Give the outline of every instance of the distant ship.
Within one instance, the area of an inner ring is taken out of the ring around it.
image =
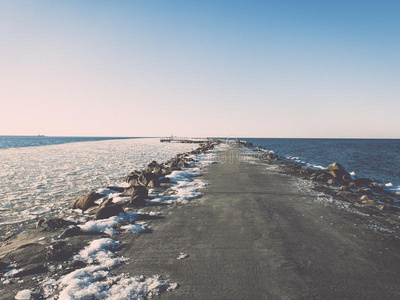
[[[36,135],[39,137],[45,137],[45,135],[41,134]]]

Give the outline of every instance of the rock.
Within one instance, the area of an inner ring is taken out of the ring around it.
[[[337,195],[337,192],[333,189],[332,188],[321,185],[315,185],[317,186],[313,187],[313,190],[324,193],[328,195],[335,196]]]
[[[311,175],[310,179],[316,181],[321,181],[319,182],[326,181],[332,178],[333,177],[329,174],[321,170],[318,170]]]
[[[159,175],[162,176],[168,175],[172,173],[172,169],[169,167],[165,167],[160,173]]]
[[[326,166],[326,170],[330,171],[337,170],[341,170],[345,171],[345,168],[340,164],[335,162],[335,163],[332,164],[327,167]]]
[[[66,260],[72,256],[73,256],[74,252],[74,250],[71,245],[68,244],[64,241],[56,241],[47,247],[45,252],[45,256],[46,260],[51,261],[62,261]]]
[[[369,185],[370,189],[374,191],[375,192],[380,193],[384,192],[384,185],[380,183],[375,182],[371,182]]]
[[[142,173],[139,177],[138,181],[140,185],[145,186],[147,186],[150,181],[159,177],[158,175],[150,172],[145,172],[147,173]]]
[[[168,167],[171,171],[180,170],[180,167],[178,166],[178,162],[177,160],[174,160],[170,161],[167,165],[167,169]]]
[[[335,179],[332,178],[327,180],[327,184],[331,185],[335,185],[337,183]]]
[[[124,211],[121,205],[119,204],[109,204],[111,205],[107,205],[100,207],[96,213],[94,218],[95,220],[104,219],[110,218],[110,217],[119,215],[120,213],[124,213]]]
[[[360,197],[363,198],[362,204],[369,205],[376,205],[376,202],[372,200],[367,196],[363,197],[365,196]]]
[[[365,201],[371,200],[370,199],[370,197],[366,195],[362,195],[360,198],[360,200]]]
[[[348,182],[351,181],[351,177],[349,173],[345,170],[343,166],[338,163],[334,163],[330,165],[325,169],[336,179],[336,180]]]
[[[139,195],[136,195],[136,196],[132,198],[129,202],[129,206],[138,207],[142,207],[146,205],[146,202],[144,198]]]
[[[121,194],[120,197],[132,197],[132,198],[138,195],[142,197],[144,199],[148,197],[148,191],[146,187],[139,185],[135,185],[137,186],[128,187],[130,188],[125,189],[124,193]]]
[[[185,160],[181,159],[177,164],[178,168],[188,168],[189,166],[189,165]]]
[[[308,168],[301,168],[299,172],[300,174],[305,176],[310,175],[313,173],[313,170],[312,170]]]
[[[154,187],[159,187],[160,185],[160,183],[158,179],[154,179],[152,180],[148,183],[147,187],[153,188]]]
[[[339,189],[339,191],[351,191],[350,187],[348,186],[341,186]]]
[[[95,204],[95,201],[99,199],[104,197],[106,195],[95,193],[90,193],[92,194],[81,196],[79,196],[74,202],[70,204],[69,208],[76,209],[78,208],[83,210],[84,211],[90,208],[90,207],[97,206],[97,204]]]
[[[372,181],[371,179],[367,178],[358,178],[354,180],[354,181],[357,186],[364,185],[369,185]]]
[[[23,245],[22,245],[10,252],[6,253],[4,257],[4,261],[11,262],[15,262],[20,270],[21,269],[23,270],[19,273],[15,276],[22,276],[40,273],[47,272],[47,268],[43,267],[45,260],[45,245],[37,243],[28,243]]]
[[[156,174],[161,174],[164,167],[163,165],[159,164],[155,161],[154,161],[150,163],[144,171],[145,173],[150,172]]]
[[[338,193],[337,191],[337,196],[338,196],[348,201],[353,201],[357,199],[357,196],[354,194],[350,192],[343,191],[339,191]]]
[[[76,227],[68,228],[64,231],[58,236],[59,239],[63,239],[69,237],[77,236],[82,234],[85,232],[82,232],[80,227],[78,226],[74,226]]]
[[[366,195],[372,196],[373,194],[372,190],[368,188],[364,188],[360,187],[359,189],[358,187],[358,190],[361,194]]]
[[[120,193],[122,193],[125,189],[126,188],[113,186],[108,186],[107,189]]]
[[[75,223],[59,218],[53,218],[55,219],[51,219],[47,220],[41,219],[37,222],[36,227],[37,228],[42,228],[46,231],[52,231],[56,229],[63,228],[67,227],[71,225],[74,225]]]
[[[8,264],[1,261],[0,262],[0,273],[1,275],[1,271],[7,268],[8,266]]]
[[[75,269],[82,268],[86,266],[86,263],[82,261],[78,260],[70,260],[67,262],[67,266],[72,268]]]
[[[387,210],[387,206],[385,205],[377,205],[377,207],[380,211],[385,210]]]
[[[170,178],[166,177],[163,177],[158,180],[160,184],[163,183],[170,183]]]
[[[354,182],[349,182],[349,185],[348,186],[353,189],[357,189],[358,187],[356,183]]]

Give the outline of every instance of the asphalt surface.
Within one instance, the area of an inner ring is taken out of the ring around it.
[[[179,284],[179,288],[171,292],[162,293],[158,298],[165,299],[400,299],[400,240],[386,233],[366,228],[369,223],[368,217],[355,214],[328,204],[314,193],[296,184],[296,180],[270,170],[263,164],[238,162],[237,157],[241,150],[230,149],[220,154],[225,158],[223,163],[210,165],[205,171],[203,178],[209,184],[203,197],[188,204],[159,209],[167,213],[164,219],[150,221],[154,232],[137,236],[123,235],[123,241],[127,245],[119,254],[132,258],[130,262],[120,267],[117,272],[127,272],[131,274],[160,275]],[[178,261],[179,253],[184,253],[189,256]]]

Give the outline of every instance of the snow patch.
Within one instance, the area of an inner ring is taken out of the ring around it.
[[[112,235],[119,233],[115,228],[116,225],[124,221],[133,222],[137,219],[137,214],[133,213],[122,213],[117,216],[112,217],[107,219],[96,220],[92,220],[85,223],[86,224],[79,225],[82,231],[87,232],[103,232],[107,234]],[[144,225],[138,225],[136,232],[141,232],[147,229]],[[134,231],[129,231],[132,232]]]
[[[109,271],[126,259],[117,256],[114,252],[121,246],[119,242],[109,238],[102,238],[91,242],[88,246],[81,251],[73,258],[86,262],[88,266],[74,271],[66,275],[57,281],[51,280],[43,281],[43,287],[48,296],[52,294],[57,290],[61,290],[57,299],[69,300],[82,299],[107,299],[111,300],[118,299],[144,299],[158,294],[163,291],[171,291],[177,287],[176,283],[171,284],[163,280],[157,275],[150,277],[138,276],[132,277],[124,273],[120,275],[114,275]]]

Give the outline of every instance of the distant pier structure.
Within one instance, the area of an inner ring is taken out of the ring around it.
[[[210,138],[202,138],[184,137],[179,137],[171,135],[170,137],[165,137],[160,139],[160,142],[166,142],[185,143],[203,143],[207,142],[211,140]]]

